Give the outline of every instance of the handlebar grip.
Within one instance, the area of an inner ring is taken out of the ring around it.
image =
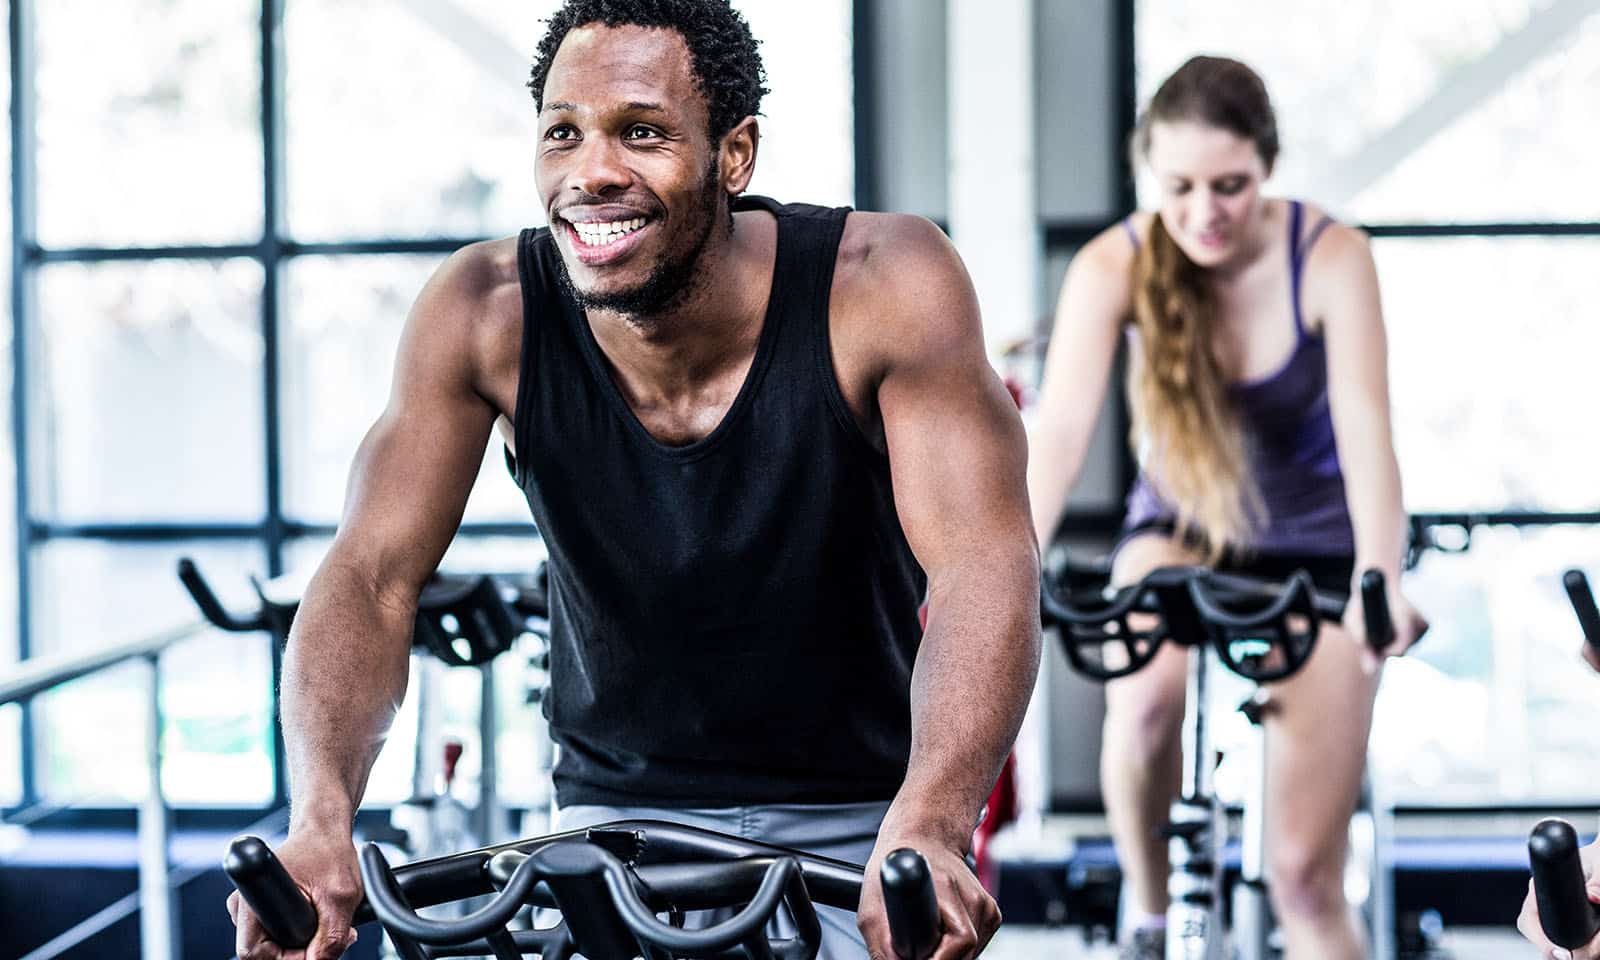
[[[182,557],[178,563],[178,577],[196,603],[204,617],[215,626],[231,632],[247,632],[264,628],[261,616],[249,620],[236,617],[225,609],[190,557]]]
[[[1563,584],[1580,623],[1587,643],[1600,649],[1600,612],[1586,576],[1581,570],[1573,569],[1567,571],[1563,576]]]
[[[265,842],[254,836],[242,836],[233,840],[223,861],[223,869],[244,900],[256,914],[269,937],[279,946],[294,949],[303,948],[311,942],[319,925],[316,911]]]
[[[931,873],[925,860],[917,851],[903,847],[890,853],[881,864],[880,875],[893,947],[903,960],[923,960],[932,954],[942,936],[937,903]]]
[[[1584,867],[1578,856],[1578,832],[1566,821],[1548,819],[1539,823],[1528,837],[1528,865],[1533,872],[1533,899],[1539,907],[1539,924],[1553,945],[1571,950],[1584,946],[1600,932],[1600,922],[1584,888]]]
[[[1534,827],[1528,840],[1529,858],[1540,923],[1548,939],[1557,946],[1574,949],[1588,944],[1600,930],[1600,918],[1588,900],[1576,833],[1569,823],[1557,819],[1546,819]]]
[[[1393,642],[1394,632],[1388,604],[1385,576],[1379,569],[1369,569],[1363,573],[1360,586],[1362,609],[1368,645],[1375,652],[1381,653]]]

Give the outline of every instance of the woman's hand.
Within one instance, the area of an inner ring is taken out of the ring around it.
[[[1382,651],[1374,651],[1368,643],[1364,613],[1362,608],[1359,575],[1351,590],[1351,601],[1346,608],[1342,624],[1343,628],[1361,651],[1363,669],[1370,673],[1377,671],[1383,658],[1402,655],[1423,636],[1430,624],[1412,605],[1399,588],[1397,579],[1391,575],[1387,580],[1387,594],[1390,622],[1394,631],[1391,641]]]

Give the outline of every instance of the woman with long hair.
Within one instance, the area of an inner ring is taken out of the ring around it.
[[[1238,60],[1196,56],[1157,90],[1132,137],[1132,152],[1159,184],[1160,209],[1136,213],[1089,242],[1072,260],[1062,289],[1032,439],[1029,488],[1041,544],[1053,536],[1085,455],[1119,345],[1127,337],[1132,438],[1141,469],[1112,565],[1115,583],[1131,584],[1157,566],[1204,564],[1281,577],[1305,567],[1324,589],[1355,592],[1357,572],[1374,567],[1386,574],[1396,638],[1386,654],[1402,652],[1427,626],[1398,589],[1406,525],[1391,434],[1385,336],[1375,267],[1365,234],[1334,221],[1311,204],[1262,194],[1279,150],[1275,114],[1261,78]],[[1269,886],[1290,959],[1360,957],[1362,937],[1341,887],[1348,821],[1357,803],[1380,660],[1366,651],[1358,603],[1340,628],[1326,627],[1306,668],[1271,689],[1282,706],[1270,714],[1268,769]],[[1145,669],[1107,685],[1101,785],[1132,911],[1127,956],[1161,958],[1167,869],[1166,842],[1159,833],[1179,785],[1185,665],[1183,650],[1167,645]]]

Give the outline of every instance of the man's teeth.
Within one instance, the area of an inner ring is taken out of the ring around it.
[[[647,221],[643,217],[622,221],[600,222],[570,222],[582,242],[587,246],[608,245],[644,226]]]

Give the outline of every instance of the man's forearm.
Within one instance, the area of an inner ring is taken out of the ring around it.
[[[398,603],[385,604],[373,590],[351,574],[326,566],[309,586],[287,646],[281,693],[281,711],[289,769],[292,826],[309,828],[343,830],[350,828],[372,767],[405,694],[415,606]]]
[[[965,558],[962,568],[932,584],[929,597],[928,621],[912,680],[912,750],[906,778],[888,817],[889,826],[938,834],[954,848],[965,849],[977,818],[1017,734],[1032,693],[1040,659],[1038,607],[1039,565],[1031,541]]]

